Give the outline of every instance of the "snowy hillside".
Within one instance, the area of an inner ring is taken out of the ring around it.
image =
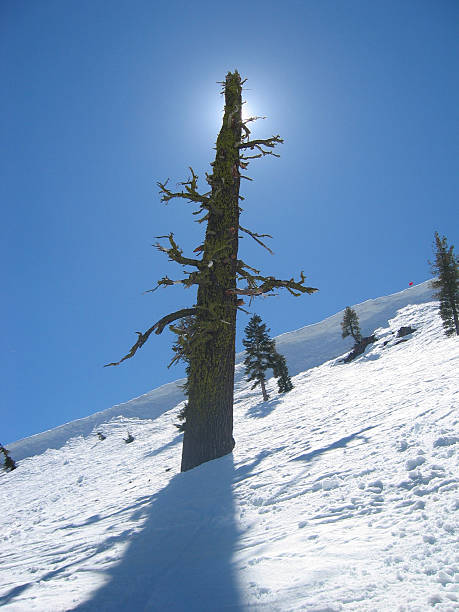
[[[154,419],[177,405],[184,397],[180,387],[185,380],[180,380],[164,385],[144,395],[125,403],[116,405],[108,409],[15,442],[6,444],[16,458],[20,459],[45,452],[49,448],[60,449],[71,437],[89,435],[95,428],[115,417],[120,416]],[[286,357],[290,374],[294,375],[321,364],[342,354],[352,347],[351,339],[342,340],[340,324],[344,315],[342,311],[320,322],[276,337],[276,348]],[[419,285],[394,294],[367,301],[354,307],[359,317],[363,335],[371,334],[376,328],[387,326],[389,319],[395,315],[400,308],[409,304],[419,304],[429,302],[433,299],[429,280]],[[244,353],[239,353],[236,357],[236,372],[235,381],[237,390],[245,386],[242,364]]]
[[[295,388],[283,397],[276,394],[273,379],[267,385],[272,399],[264,404],[259,393],[244,382],[239,364],[235,400],[235,447],[233,455],[203,465],[182,475],[179,471],[181,437],[173,426],[181,397],[175,385],[167,385],[131,402],[9,445],[13,457],[23,456],[16,471],[0,476],[0,539],[1,543],[0,604],[7,612],[109,611],[144,610],[188,612],[235,610],[332,612],[337,611],[414,611],[459,609],[458,485],[459,427],[457,374],[459,353],[458,338],[446,338],[427,284],[356,306],[364,334],[375,330],[378,340],[360,357],[346,366],[338,360],[348,347],[340,337],[340,314],[277,339],[278,350],[286,355]],[[395,332],[408,324],[417,330],[400,343]],[[136,437],[132,444],[123,442],[128,430]],[[94,433],[100,429],[107,437],[101,442]]]

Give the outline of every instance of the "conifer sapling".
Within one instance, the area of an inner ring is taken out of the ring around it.
[[[342,337],[343,339],[351,335],[357,345],[362,339],[358,316],[354,309],[348,306],[347,306],[344,312],[343,319],[341,323],[342,333]]]
[[[279,393],[284,393],[288,392],[293,389],[293,384],[289,375],[286,360],[284,356],[276,352],[274,359],[273,366],[273,371],[274,375],[277,379],[278,389]]]
[[[436,289],[435,296],[439,299],[440,305],[438,310],[442,320],[446,336],[459,335],[459,259],[454,253],[454,245],[448,246],[445,235],[441,239],[437,231],[435,232],[434,239],[434,252],[435,258],[434,262],[429,262],[433,273],[437,275],[436,279],[432,281],[433,288]]]
[[[275,377],[278,378],[278,385],[279,393],[286,392],[294,388],[289,377],[285,357],[276,352],[274,340],[270,338],[268,332],[270,331],[262,321],[261,317],[255,314],[251,319],[245,330],[246,337],[242,341],[246,349],[246,357],[244,362],[247,380],[253,382],[252,389],[260,384],[264,402],[269,399],[266,389],[266,369],[272,368]]]

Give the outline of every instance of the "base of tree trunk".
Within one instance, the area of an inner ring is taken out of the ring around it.
[[[211,439],[204,434],[197,434],[194,436],[189,432],[185,432],[182,453],[181,471],[183,472],[194,468],[204,463],[221,457],[231,453],[235,445],[235,441],[232,435],[229,439],[223,440],[213,440],[211,446],[205,441]]]
[[[261,380],[260,383],[262,391],[263,399],[263,401],[268,401],[269,399],[269,397],[266,390],[265,384],[263,380]]]

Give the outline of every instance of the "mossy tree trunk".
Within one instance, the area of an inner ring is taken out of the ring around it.
[[[241,131],[242,88],[239,73],[227,74],[225,85],[225,109],[223,122],[216,144],[216,155],[212,173],[208,178],[212,191],[203,254],[203,262],[210,266],[207,282],[199,286],[197,296],[196,328],[199,337],[192,343],[188,381],[188,406],[183,445],[181,470],[185,471],[207,461],[224,455],[232,451],[235,442],[232,435],[233,423],[233,401],[237,296],[227,290],[236,288],[239,216],[239,196],[240,178],[239,174]]]

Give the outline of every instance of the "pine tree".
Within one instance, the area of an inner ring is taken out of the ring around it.
[[[205,193],[198,192],[198,177],[190,166],[191,177],[181,183],[183,190],[175,192],[168,188],[168,181],[158,183],[163,203],[179,197],[197,205],[198,223],[206,223],[204,242],[195,249],[199,259],[185,257],[171,233],[167,236],[169,246],[155,245],[173,261],[191,270],[184,270],[185,279],[172,280],[166,276],[159,280],[156,287],[181,284],[185,287],[197,286],[196,305],[166,315],[143,333],[139,332],[137,341],[121,360],[106,365],[116,365],[133,356],[153,332],[160,334],[169,323],[188,316],[195,316],[195,330],[190,345],[187,387],[188,396],[181,469],[184,471],[231,452],[235,444],[232,434],[236,319],[239,295],[257,296],[271,292],[274,288],[285,288],[294,295],[313,293],[316,289],[306,286],[303,271],[299,280],[283,280],[264,275],[238,258],[239,235],[243,232],[268,249],[261,239],[269,235],[256,233],[241,226],[239,201],[244,199],[239,193],[242,174],[251,160],[269,155],[278,156],[273,150],[282,140],[278,135],[265,139],[250,139],[250,130],[247,124],[257,117],[242,120],[242,82],[239,72],[227,73],[223,88],[225,104],[222,126],[216,142],[216,153],[211,172],[205,176],[210,189]],[[246,287],[238,287],[238,281],[246,282]]]
[[[434,249],[435,261],[430,263],[432,271],[438,277],[432,281],[432,286],[436,289],[435,296],[439,299],[440,305],[438,310],[442,320],[446,336],[459,335],[459,259],[454,253],[454,245],[448,246],[445,235],[441,239],[437,231],[435,232],[434,239]]]
[[[356,344],[362,341],[362,337],[359,325],[359,321],[358,316],[354,309],[348,306],[344,311],[343,320],[341,323],[342,331],[342,338],[345,338],[349,336],[352,336]]]
[[[248,381],[254,381],[252,389],[260,384],[264,402],[269,399],[265,386],[266,380],[265,372],[268,368],[272,368],[275,357],[275,343],[268,335],[269,330],[266,329],[266,324],[262,323],[262,318],[255,314],[253,315],[245,329],[245,337],[242,341],[246,351],[246,358],[244,359],[245,371]]]
[[[278,389],[279,393],[285,393],[293,389],[293,384],[289,375],[286,360],[284,356],[276,352],[273,363],[273,370],[275,378],[277,378]]]
[[[4,469],[7,471],[11,471],[17,468],[15,461],[10,457],[10,453],[4,446],[0,444],[0,453],[4,455]]]

